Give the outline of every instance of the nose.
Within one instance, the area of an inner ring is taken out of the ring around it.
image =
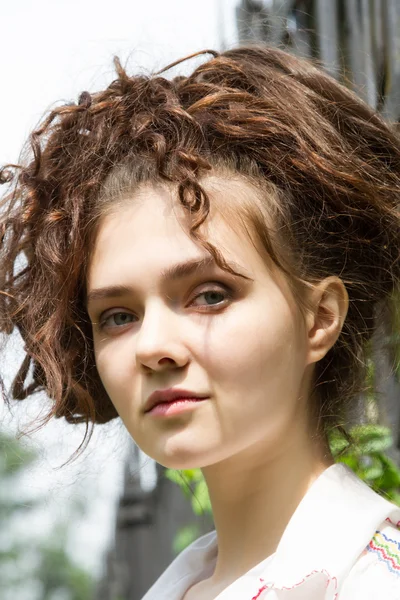
[[[154,299],[147,307],[136,338],[136,361],[138,368],[145,369],[150,369],[153,371],[160,371],[168,369],[182,367],[187,364],[189,353],[180,334],[182,324],[178,322],[179,316],[158,299]]]

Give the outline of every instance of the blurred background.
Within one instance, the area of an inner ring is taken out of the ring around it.
[[[400,122],[400,0],[147,0],[114,0],[111,4],[102,0],[23,0],[2,5],[3,28],[0,43],[2,62],[2,93],[0,97],[0,165],[17,161],[25,140],[44,112],[57,102],[77,101],[81,90],[98,91],[114,80],[112,57],[117,54],[128,66],[128,72],[152,72],[181,57],[203,49],[223,50],[244,42],[258,41],[286,48],[295,53],[319,59],[329,73],[355,90],[371,105],[393,121]],[[83,439],[84,428],[54,421],[41,430],[21,436],[44,413],[49,399],[38,393],[31,400],[2,409],[0,431],[0,600],[139,600],[180,549],[197,536],[213,528],[206,490],[196,472],[186,473],[190,485],[183,485],[178,475],[164,470],[137,450],[118,420],[97,428],[86,451],[74,462],[65,464]],[[376,454],[362,457],[363,474],[373,482],[377,475],[377,456],[393,479],[385,480],[394,500],[400,499],[400,389],[394,340],[384,331],[378,332],[386,350],[374,352],[370,372],[377,393],[371,398],[360,398],[358,412],[348,417],[351,425],[367,421],[375,424]],[[0,356],[0,372],[8,388],[24,354],[18,336],[12,334]],[[207,56],[179,66],[179,72],[186,74]]]

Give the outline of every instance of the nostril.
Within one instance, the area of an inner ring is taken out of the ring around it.
[[[166,357],[163,358],[159,360],[159,364],[164,364],[165,362],[165,361],[173,363],[175,362],[172,358]]]

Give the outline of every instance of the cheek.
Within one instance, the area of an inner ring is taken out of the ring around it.
[[[103,346],[99,349],[95,347],[95,358],[97,370],[100,378],[105,389],[118,412],[120,412],[120,406],[126,405],[126,396],[131,397],[133,392],[135,379],[133,370],[134,368],[134,359],[129,360],[129,353],[123,344],[110,343]]]
[[[216,327],[210,332],[203,356],[205,367],[215,385],[231,391],[236,395],[240,391],[252,392],[257,396],[257,390],[263,393],[269,391],[274,394],[285,393],[296,385],[303,372],[303,358],[304,350],[295,317],[287,304],[275,306],[270,302],[266,304],[265,300],[252,302],[247,306],[232,312],[225,320],[221,319]]]

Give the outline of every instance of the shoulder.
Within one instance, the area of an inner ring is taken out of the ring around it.
[[[359,598],[365,600],[374,600],[378,598],[385,598],[385,600],[400,600],[400,523],[394,524],[387,518],[379,527],[351,570],[344,583],[340,596],[340,600],[355,600]]]
[[[215,565],[217,553],[217,540],[216,531],[214,530],[197,539],[188,546],[177,556],[156,581],[141,600],[159,600],[165,598],[172,600],[177,600],[182,598],[188,589],[198,581],[210,575]]]

